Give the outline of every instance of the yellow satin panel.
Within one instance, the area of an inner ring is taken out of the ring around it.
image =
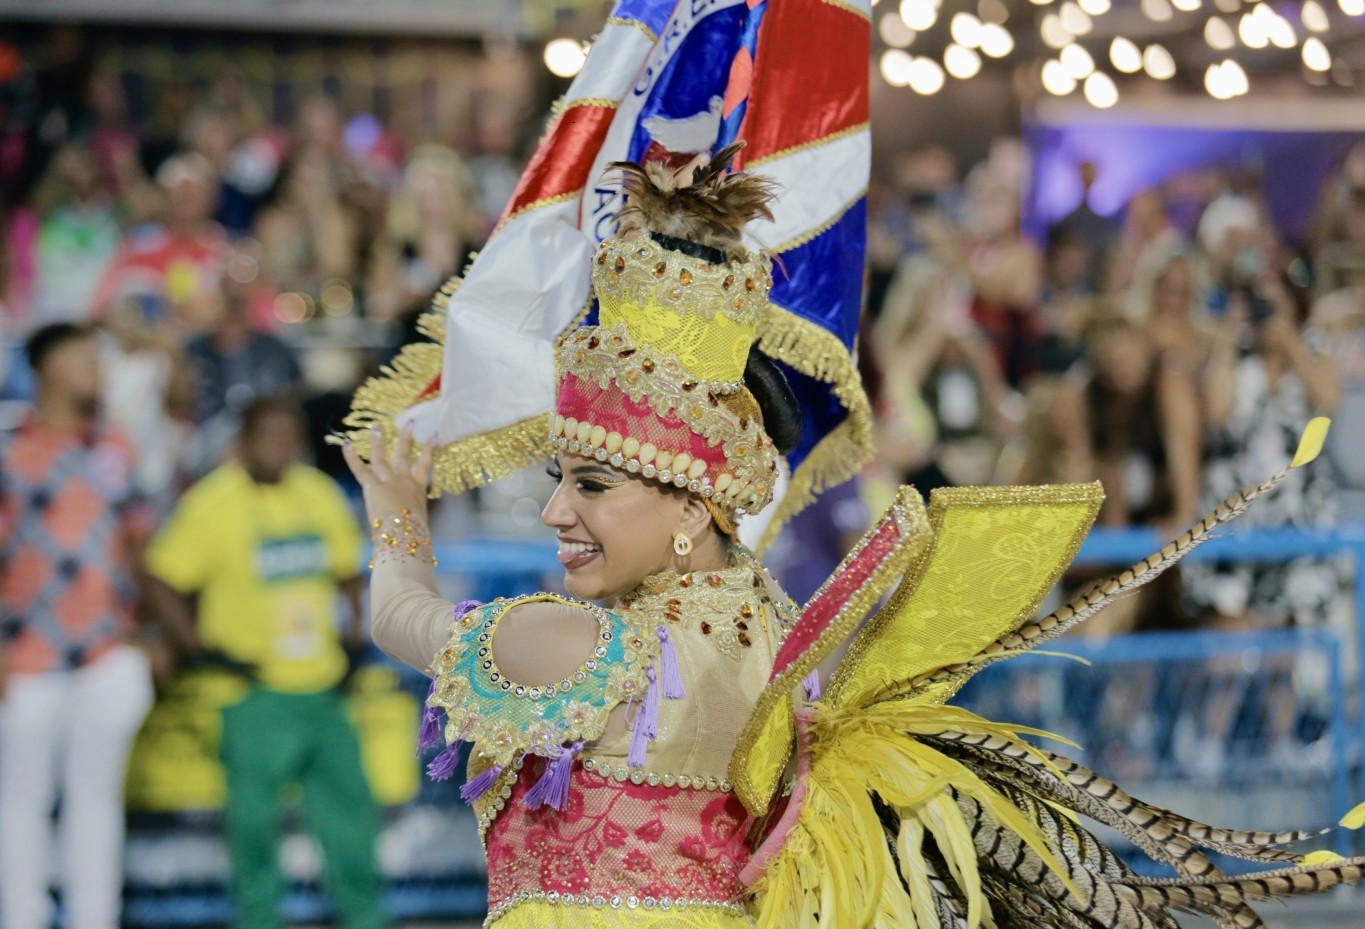
[[[666,306],[652,299],[641,305],[600,295],[599,322],[606,328],[624,320],[638,345],[649,345],[659,350],[673,354],[680,360],[687,375],[699,379],[723,382],[737,381],[742,379],[750,347],[757,337],[757,326],[752,322],[740,322],[721,312],[704,315],[700,312],[688,312],[686,306],[678,307]]]
[[[489,929],[751,929],[753,923],[749,918],[697,907],[667,913],[625,908],[568,907],[536,902],[528,902],[511,909],[488,925]]]
[[[1013,630],[1033,614],[1077,553],[1104,500],[1099,483],[1034,487],[947,488],[934,491],[928,512],[935,539],[908,572],[895,594],[853,641],[824,698],[837,706],[860,705],[910,691],[910,682],[926,672],[968,660],[1000,636]],[[915,702],[941,702],[952,694],[943,687],[912,695]]]
[[[774,699],[763,702],[761,710],[756,710],[750,725],[746,725],[745,734],[754,731],[753,744],[746,744],[743,738],[731,762],[730,775],[737,794],[750,812],[763,811],[776,793],[780,779],[788,764],[795,741],[792,698],[789,693],[779,693]]]

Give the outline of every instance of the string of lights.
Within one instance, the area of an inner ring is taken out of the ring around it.
[[[1122,89],[1144,80],[1166,83],[1181,74],[1193,85],[1203,67],[1202,88],[1215,100],[1231,100],[1251,91],[1255,59],[1298,48],[1303,76],[1310,85],[1354,84],[1352,65],[1335,50],[1342,42],[1360,38],[1365,26],[1365,0],[1169,0],[1016,0],[965,0],[899,0],[872,0],[874,25],[879,42],[877,69],[886,84],[925,96],[939,92],[949,80],[968,81],[991,67],[1009,66],[1026,71],[1046,94],[1062,97],[1078,92],[1092,107],[1108,108],[1118,104]],[[544,50],[545,65],[554,75],[569,79],[582,67],[588,46],[574,38],[550,39]],[[1177,55],[1171,43],[1200,35],[1205,51]]]
[[[1000,0],[980,0],[975,12],[945,12],[943,0],[902,0],[898,9],[882,12],[877,19],[877,31],[886,48],[880,53],[879,70],[886,83],[927,95],[939,91],[947,76],[966,81],[982,71],[982,54],[990,58],[1019,57],[1016,48],[1038,49],[1037,62],[1018,62],[1034,71],[1045,93],[1063,97],[1078,90],[1093,107],[1108,108],[1119,103],[1121,75],[1168,82],[1183,69],[1168,46],[1154,39],[1196,30],[1210,51],[1229,53],[1206,65],[1202,86],[1213,99],[1226,100],[1249,93],[1252,84],[1242,57],[1264,50],[1299,49],[1307,82],[1322,85],[1327,74],[1340,86],[1355,82],[1350,65],[1333,52],[1333,40],[1358,32],[1364,24],[1352,21],[1365,15],[1365,0],[1339,0],[1330,13],[1323,0],[1278,3],[1271,0],[1213,0],[1207,10],[1204,0],[1141,0],[1115,7],[1111,0],[1030,0],[1029,5],[1013,4],[1014,11]],[[912,48],[933,33],[947,20],[947,41],[940,58],[912,52]],[[1106,30],[1104,19],[1123,19]]]

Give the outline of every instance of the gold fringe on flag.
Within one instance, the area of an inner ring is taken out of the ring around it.
[[[873,455],[871,405],[864,390],[854,357],[833,333],[775,304],[771,304],[760,333],[759,346],[764,353],[806,375],[830,384],[836,397],[847,410],[846,419],[821,439],[791,475],[789,485],[757,547],[758,552],[766,550],[786,523],[825,489],[839,484],[855,475]]]
[[[436,398],[426,393],[442,371],[446,313],[449,301],[460,285],[460,277],[453,277],[433,298],[431,309],[419,319],[418,330],[434,341],[413,343],[404,346],[392,363],[359,387],[353,397],[351,411],[344,420],[345,436],[365,460],[370,460],[374,432],[377,428],[388,450],[396,437],[395,420],[402,412],[423,401]],[[550,456],[548,411],[493,430],[449,443],[436,451],[430,493],[433,498],[445,492],[459,493],[508,476]]]

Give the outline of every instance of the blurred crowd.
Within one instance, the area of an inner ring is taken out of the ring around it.
[[[1188,174],[1136,195],[1112,218],[1093,211],[1087,195],[1105,166],[1076,164],[1081,197],[1069,215],[1026,231],[1030,158],[1019,140],[1001,139],[969,170],[936,144],[900,153],[881,166],[870,193],[870,287],[860,358],[876,412],[878,458],[866,486],[908,481],[926,492],[937,486],[1102,480],[1109,495],[1100,522],[1176,535],[1226,494],[1279,468],[1309,417],[1342,412],[1346,434],[1365,401],[1365,142],[1351,148],[1323,184],[1309,234],[1291,241],[1277,229],[1263,194],[1276,178],[1219,168]],[[135,487],[163,518],[183,491],[231,453],[243,409],[256,397],[285,395],[304,403],[316,463],[344,480],[344,470],[322,439],[338,425],[353,386],[418,334],[416,322],[434,292],[483,242],[518,176],[512,157],[462,153],[449,145],[405,138],[369,113],[347,112],[327,95],[301,99],[287,125],[269,120],[241,75],[229,68],[203,86],[172,80],[152,89],[150,117],[132,121],[120,76],[94,59],[79,32],[58,29],[36,65],[9,68],[0,101],[0,317],[8,350],[0,359],[4,398],[31,400],[34,385],[19,349],[28,334],[54,321],[96,325],[101,336],[102,410],[138,447]],[[1213,615],[1233,625],[1317,621],[1337,596],[1339,570],[1317,563],[1268,569],[1192,567],[1182,588],[1162,594],[1160,616]],[[1330,460],[1258,506],[1251,518],[1271,524],[1326,525],[1343,493],[1365,485],[1360,459],[1338,441]],[[834,496],[851,533],[864,512]]]
[[[164,510],[193,479],[206,473],[229,451],[241,412],[254,396],[288,394],[306,401],[316,438],[335,427],[353,385],[417,333],[416,320],[435,290],[480,246],[515,183],[518,169],[506,157],[465,157],[447,145],[401,138],[368,113],[347,113],[327,95],[300,100],[290,125],[272,125],[238,73],[228,70],[204,87],[169,79],[153,90],[151,117],[140,124],[130,120],[121,77],[92,58],[80,32],[56,30],[40,66],[15,71],[0,95],[0,317],[9,350],[0,363],[0,380],[9,399],[30,399],[33,387],[17,350],[28,333],[54,321],[97,324],[103,337],[104,413],[132,436],[140,450],[137,485]],[[339,461],[322,453],[325,466],[339,473]]]
[[[1115,218],[1096,214],[1088,196],[1104,165],[1076,164],[1082,195],[1072,211],[1029,236],[1021,223],[1029,155],[1016,140],[1000,140],[985,160],[963,173],[947,150],[934,145],[901,154],[872,194],[870,306],[863,333],[865,374],[878,414],[878,477],[919,486],[1102,481],[1107,495],[1101,525],[1153,528],[1164,540],[1177,536],[1224,497],[1275,472],[1292,458],[1303,426],[1314,416],[1342,414],[1327,461],[1306,471],[1254,508],[1247,521],[1309,528],[1329,525],[1359,483],[1359,433],[1351,424],[1365,387],[1365,141],[1354,144],[1324,183],[1308,237],[1292,242],[1275,226],[1264,193],[1277,179],[1224,168],[1195,172],[1134,196]],[[1108,610],[1099,630],[1207,622],[1233,627],[1321,623],[1341,600],[1341,572],[1334,563],[1307,562],[1267,567],[1190,565],[1178,580],[1124,610]]]
[[[277,862],[282,787],[297,784],[309,827],[324,850],[325,878],[344,925],[357,929],[384,927],[376,849],[380,820],[346,702],[346,684],[365,654],[361,535],[354,505],[310,460],[339,477],[345,467],[323,439],[339,427],[356,384],[412,338],[433,293],[481,245],[517,178],[516,166],[501,158],[467,159],[447,145],[403,139],[368,113],[349,113],[327,95],[301,100],[289,126],[267,121],[236,71],[201,86],[165,81],[146,123],[130,119],[121,77],[94,60],[81,32],[57,28],[36,63],[13,61],[0,42],[0,362],[0,657],[0,926],[34,929],[51,925],[50,860],[57,859],[66,925],[86,929],[117,926],[122,870],[125,765],[152,700],[152,680],[168,685],[177,669],[217,668],[237,683],[208,708],[225,786],[224,823],[238,927],[277,927],[285,879]]]

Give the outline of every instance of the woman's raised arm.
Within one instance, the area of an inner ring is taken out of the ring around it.
[[[389,459],[379,429],[374,431],[371,462],[367,464],[348,441],[343,446],[343,456],[363,490],[367,517],[373,532],[374,552],[371,564],[371,635],[381,650],[400,661],[426,673],[433,656],[449,636],[455,605],[439,596],[427,520],[427,491],[435,447],[434,440],[426,443],[414,458],[410,426],[400,432]]]
[[[402,429],[388,458],[379,432],[374,435],[372,459],[368,465],[348,442],[343,447],[344,457],[363,490],[368,519],[374,534],[370,603],[372,636],[377,646],[393,658],[426,673],[436,652],[445,645],[451,634],[455,605],[438,594],[427,519],[427,492],[435,447],[429,440],[414,457],[410,428]],[[494,659],[509,678],[529,686],[557,681],[572,673],[592,651],[597,641],[598,625],[589,612],[566,603],[534,602],[516,606],[501,621],[493,640]]]

